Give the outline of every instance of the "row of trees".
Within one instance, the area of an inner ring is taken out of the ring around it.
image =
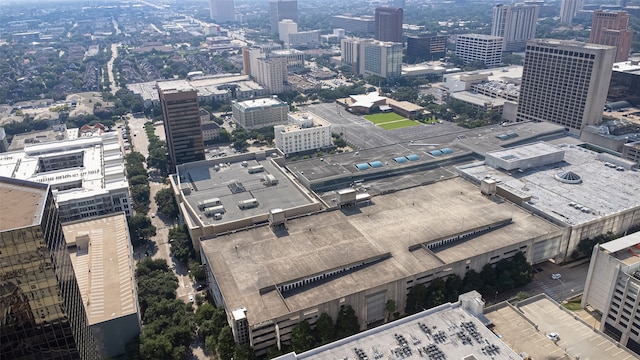
[[[224,310],[216,307],[209,303],[205,303],[200,306],[196,312],[196,319],[198,326],[198,336],[203,340],[207,351],[216,353],[219,359],[252,360],[256,359],[253,349],[247,345],[236,345],[234,340],[232,331],[227,322],[227,317]]]
[[[128,224],[132,246],[137,247],[156,235],[156,227],[152,225],[151,220],[146,214],[149,210],[150,198],[150,188],[148,180],[148,174],[144,164],[145,158],[141,153],[133,151],[125,156],[125,165],[130,186],[131,193],[134,204],[133,205],[136,214],[129,218]]]
[[[454,122],[460,126],[466,128],[475,128],[500,123],[503,117],[497,112],[492,110],[486,111],[476,110],[471,106],[459,100],[451,99],[444,104],[436,104],[433,100],[433,96],[428,95],[420,99],[417,103],[426,108],[439,119],[447,121]]]
[[[405,313],[411,314],[449,302],[455,302],[460,294],[470,291],[476,290],[482,294],[484,298],[490,298],[499,293],[525,285],[533,280],[533,269],[522,253],[518,252],[513,258],[503,259],[496,263],[495,267],[491,264],[486,264],[480,273],[470,269],[462,280],[458,275],[451,275],[445,278],[436,278],[426,287],[421,284],[413,286],[408,294]]]
[[[161,177],[165,177],[169,172],[168,167],[167,150],[167,146],[165,141],[159,139],[159,138],[155,133],[154,127],[152,123],[148,122],[144,125],[149,142],[148,149],[149,155],[147,159],[147,166],[155,168],[160,172]]]
[[[341,308],[335,324],[328,314],[322,313],[316,321],[313,327],[305,320],[299,323],[293,328],[291,336],[291,347],[295,352],[299,353],[358,333],[360,329],[359,320],[354,310],[349,304]],[[276,349],[272,349],[268,352],[270,358],[278,356],[280,354]]]
[[[169,233],[169,237],[171,245],[171,252],[178,262],[179,262],[187,267],[191,278],[197,282],[206,280],[206,275],[205,271],[196,255],[195,249],[193,248],[193,244],[188,232],[186,225],[180,225],[170,229]]]
[[[127,353],[128,357],[135,360],[145,360],[166,359],[183,360],[188,353],[190,345],[195,338],[196,322],[192,306],[175,297],[178,286],[178,280],[168,266],[164,259],[157,259],[145,258],[138,263],[136,269],[136,277],[138,285],[138,295],[144,326],[138,340],[128,345]]]

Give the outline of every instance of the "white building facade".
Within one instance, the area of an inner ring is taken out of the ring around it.
[[[116,132],[108,132],[101,136],[83,137],[71,140],[37,144],[26,146],[24,150],[4,153],[0,161],[0,176],[10,177],[48,184],[51,186],[62,222],[70,221],[123,211],[129,218],[132,214],[132,205],[124,163],[124,155]]]
[[[305,112],[293,113],[288,115],[289,121],[289,125],[278,125],[274,127],[274,138],[276,147],[286,154],[308,151],[332,146],[331,133],[331,126],[329,122],[314,114]]]
[[[455,53],[459,57],[467,64],[475,62],[482,62],[489,68],[498,66],[501,62],[503,37],[479,34],[462,34],[457,36]]]
[[[583,307],[590,306],[602,314],[602,319],[599,329],[637,354],[640,354],[640,232],[636,232],[625,237],[595,246],[592,255],[581,305]]]

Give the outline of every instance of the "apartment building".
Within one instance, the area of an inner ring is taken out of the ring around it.
[[[494,36],[504,37],[502,51],[519,51],[525,49],[526,41],[535,38],[536,27],[538,18],[539,6],[535,5],[516,4],[512,6],[508,5],[499,4],[493,7],[493,18],[491,35]]]
[[[241,102],[233,102],[232,105],[233,118],[236,123],[246,129],[257,129],[272,126],[285,124],[289,121],[287,120],[288,108],[288,104],[283,102],[275,97],[249,100]]]
[[[485,35],[481,34],[463,34],[457,36],[455,53],[459,57],[467,64],[475,62],[483,62],[487,68],[496,67],[501,64],[501,59],[503,38],[498,36]]]
[[[593,14],[592,24],[589,41],[590,43],[615,46],[617,50],[615,62],[623,62],[628,60],[630,52],[633,35],[633,30],[629,28],[630,15],[626,12],[611,12],[600,10],[596,10]]]
[[[306,112],[288,114],[289,124],[285,125],[276,125],[274,128],[274,138],[276,147],[282,151],[285,155],[293,153],[325,148],[332,146],[331,131],[331,126],[329,122],[314,114]]]

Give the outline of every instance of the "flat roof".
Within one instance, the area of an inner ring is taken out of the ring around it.
[[[613,68],[613,72],[621,72],[635,74],[640,75],[640,57],[631,57],[628,61],[614,63]]]
[[[513,160],[522,160],[534,158],[553,153],[561,152],[563,150],[557,146],[544,142],[538,142],[530,144],[486,153],[490,156],[497,158],[504,159],[508,161]]]
[[[599,245],[600,249],[619,260],[627,266],[629,266],[640,262],[640,257],[638,257],[636,253],[637,251],[636,247],[640,242],[640,231],[635,233],[632,233],[621,238],[610,241]]]
[[[74,139],[27,145],[24,150],[2,153],[0,157],[0,176],[11,177],[38,182],[47,183],[53,186],[66,184],[73,181],[81,181],[81,187],[62,191],[53,191],[58,203],[71,199],[88,196],[93,192],[101,192],[105,193],[111,190],[128,188],[128,182],[125,174],[124,159],[117,133],[113,131],[92,137],[82,137]],[[82,153],[82,166],[66,168],[43,172],[39,172],[41,158],[65,156]],[[108,174],[108,181],[104,176]]]
[[[457,303],[448,303],[419,313],[372,329],[300,354],[296,354],[295,359],[299,360],[306,359],[328,360],[345,359],[358,359],[354,347],[362,350],[369,359],[388,358],[398,358],[392,355],[394,350],[400,348],[396,335],[400,335],[405,339],[413,357],[417,357],[420,349],[434,346],[446,356],[442,359],[477,359],[468,357],[471,354],[486,354],[486,358],[497,360],[511,360],[520,358],[517,354],[498,338],[473,315]],[[446,340],[436,342],[433,334],[444,333]],[[459,332],[471,341],[463,345]],[[427,328],[431,335],[427,335],[420,325]],[[485,353],[488,348],[494,349],[491,353]],[[471,334],[474,330],[477,338],[473,338]],[[424,353],[425,360],[431,358]]]
[[[489,40],[500,40],[504,39],[502,37],[489,35],[483,34],[459,34],[458,37],[462,37],[475,38]]]
[[[164,93],[175,93],[180,92],[195,91],[194,87],[186,80],[173,80],[171,81],[161,81],[157,82],[157,88],[161,90]]]
[[[244,111],[252,109],[258,109],[266,107],[281,106],[287,106],[287,104],[282,101],[275,96],[273,97],[268,97],[243,101],[235,102],[234,101],[233,106],[238,108]]]
[[[519,353],[525,352],[534,359],[600,359],[623,360],[637,359],[637,355],[628,350],[623,346],[619,346],[599,331],[594,331],[593,325],[577,319],[574,313],[568,311],[547,296],[543,294],[519,302],[517,308],[503,303],[484,314],[494,325],[493,331],[508,345],[515,351]],[[545,335],[553,332],[558,333],[560,340],[555,343]]]
[[[457,92],[454,92],[450,94],[452,98],[479,106],[483,107],[488,103],[494,106],[504,106],[504,103],[508,101],[508,100],[501,98],[493,98],[489,96],[482,94],[477,93],[470,91],[461,91]]]
[[[516,171],[508,172],[492,168],[483,164],[462,167],[458,170],[477,179],[490,178],[497,181],[498,186],[531,196],[532,200],[526,204],[559,221],[571,225],[581,224],[611,214],[631,208],[638,207],[640,203],[640,173],[636,171],[621,171],[605,166],[605,161],[599,160],[596,153],[578,146],[561,144],[558,146],[565,152],[564,161],[558,163],[537,167],[521,172]],[[555,180],[555,174],[570,171],[582,177],[582,182],[578,184],[566,184]],[[589,212],[584,211],[580,208],[576,208],[570,204],[578,205],[588,208]]]
[[[87,316],[90,325],[107,321],[120,317],[136,313],[138,309],[134,288],[133,254],[130,242],[126,217],[124,213],[117,213],[82,221],[76,221],[63,224],[62,229],[64,233],[69,252]],[[86,249],[78,245],[77,238],[88,236],[89,245]]]
[[[276,233],[267,225],[201,241],[201,247],[217,280],[228,308],[246,307],[250,325],[315,306],[338,298],[425,272],[482,254],[554,232],[560,228],[507,202],[495,202],[483,196],[477,187],[459,177],[426,185],[373,197],[372,205],[325,212],[310,216],[287,220],[286,231]],[[259,293],[262,289],[376,258],[385,259],[329,281],[316,283],[313,287],[283,297],[278,291]],[[410,252],[408,247],[470,229],[486,225],[509,218],[514,222],[458,245],[438,250],[437,255],[422,249]]]
[[[268,158],[264,160],[245,159],[240,155],[241,160],[236,160],[232,157],[218,158],[214,160],[185,164],[178,167],[178,173],[180,177],[180,183],[193,189],[184,198],[198,214],[205,225],[217,224],[249,218],[261,214],[267,214],[271,208],[282,208],[286,209],[313,203],[302,191],[281,169],[270,162]],[[204,211],[198,209],[198,203],[211,198],[219,198],[224,209],[221,219],[215,219],[204,215]],[[253,198],[257,199],[259,206],[249,209],[239,209],[238,202]],[[277,185],[266,186],[262,179],[265,174],[272,174],[278,181]],[[264,171],[251,174],[247,169],[262,164]],[[246,161],[245,167],[241,161]]]
[[[17,180],[0,177],[0,198],[2,202],[2,211],[0,211],[0,231],[3,231],[35,225],[40,223],[41,218],[48,192],[48,185]]]

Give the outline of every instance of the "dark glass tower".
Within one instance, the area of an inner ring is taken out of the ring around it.
[[[89,328],[85,311],[57,211],[49,185],[8,178],[0,177],[0,197],[2,204],[0,215],[0,359],[21,360],[49,359],[53,360],[88,359],[98,359],[94,341]]]

